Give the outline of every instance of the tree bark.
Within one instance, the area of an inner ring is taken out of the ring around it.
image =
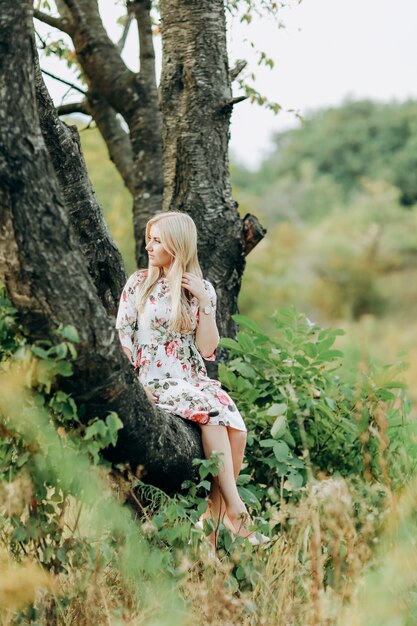
[[[131,72],[123,62],[118,48],[109,38],[102,23],[96,0],[65,0],[66,11],[62,18],[66,20],[66,28],[72,39],[77,59],[84,73],[90,96],[90,110],[108,147],[110,157],[115,163],[133,197],[133,219],[135,242],[135,254],[138,267],[147,267],[147,256],[145,252],[144,229],[146,222],[162,208],[162,124],[158,101],[155,71],[155,61],[150,14],[151,0],[136,0],[129,3],[129,10],[135,16],[138,26],[140,45],[140,73]],[[121,127],[116,130],[115,113],[120,113],[127,123],[132,156],[131,167],[126,167],[126,152],[120,149],[120,141],[124,131]],[[68,12],[71,16],[71,26],[68,26]]]
[[[202,455],[200,437],[194,425],[155,409],[149,402],[120,347],[113,324],[100,301],[71,225],[52,164],[41,131],[35,93],[31,33],[32,8],[30,0],[3,0],[0,16],[0,93],[2,105],[0,120],[0,275],[5,282],[10,298],[21,313],[23,322],[29,330],[32,338],[54,338],[54,330],[61,324],[73,324],[80,335],[72,378],[61,380],[61,385],[71,392],[78,405],[84,405],[86,417],[104,417],[111,411],[116,411],[124,424],[116,448],[111,455],[112,459],[145,466],[145,479],[169,491],[178,489],[184,479],[192,476],[192,458]]]
[[[230,316],[237,311],[237,300],[245,264],[246,232],[231,193],[228,168],[228,148],[229,126],[233,102],[227,54],[224,0],[161,0],[160,5],[162,23],[163,61],[160,90],[163,119],[164,161],[164,210],[177,210],[190,214],[196,223],[199,235],[199,257],[204,273],[214,285],[218,298],[217,321],[221,336],[235,336],[235,326]]]
[[[33,42],[33,49],[36,95],[40,123],[44,141],[50,156],[65,204],[71,226],[78,239],[82,251],[87,262],[87,267],[101,301],[108,314],[114,318],[116,315],[121,291],[126,280],[126,276],[122,258],[110,235],[99,204],[91,186],[81,148],[78,132],[75,126],[69,127],[59,119],[55,108],[43,81],[38,61],[37,52]]]

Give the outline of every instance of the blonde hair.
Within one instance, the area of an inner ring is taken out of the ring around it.
[[[175,212],[166,212],[157,214],[149,220],[146,226],[146,242],[147,242],[152,225],[158,224],[161,242],[166,251],[173,257],[167,276],[169,284],[172,302],[172,312],[168,328],[175,332],[189,332],[194,329],[195,323],[190,305],[191,294],[181,286],[183,272],[190,272],[202,278],[202,274],[197,255],[197,232],[195,224],[191,217],[185,213]],[[148,297],[163,273],[163,269],[149,265],[146,279],[141,285],[138,295],[138,309],[142,311]]]

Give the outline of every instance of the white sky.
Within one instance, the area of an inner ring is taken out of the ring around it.
[[[295,109],[303,115],[311,109],[339,104],[346,98],[370,98],[381,101],[400,100],[417,97],[417,0],[304,0],[299,4],[294,4],[282,11],[282,20],[287,28],[278,30],[272,22],[258,20],[251,31],[258,47],[265,49],[275,62],[274,70],[263,69],[257,72],[257,86],[269,99],[279,102],[284,110]],[[266,152],[272,132],[299,123],[293,114],[281,112],[276,116],[244,102],[236,106],[231,129],[231,148],[241,161],[253,167]],[[230,57],[244,56],[243,37],[249,34],[249,28],[234,24]]]
[[[268,18],[255,18],[249,27],[234,20],[229,27],[229,40],[230,66],[238,58],[249,58],[251,71],[256,71],[256,88],[270,100],[280,103],[284,110],[276,115],[246,101],[236,105],[232,118],[230,147],[237,159],[249,167],[255,167],[267,153],[272,132],[300,124],[293,114],[285,111],[293,109],[304,115],[311,109],[338,104],[348,97],[357,99],[367,97],[381,101],[400,100],[417,97],[417,0],[303,0],[299,5],[293,0],[291,5],[282,10],[281,17],[286,29],[279,29],[276,22]],[[111,36],[111,27],[121,10],[120,6],[115,8],[112,0],[101,0],[102,15]],[[125,59],[132,69],[137,69],[136,29],[132,28],[125,50]],[[259,50],[263,50],[276,62],[273,70],[257,66],[249,41]],[[71,80],[72,76],[59,65],[56,59],[50,57],[42,62],[42,66]],[[57,104],[67,88],[48,78],[47,84]],[[68,94],[66,102],[76,99],[76,95]],[[45,28],[37,23],[38,30],[45,33]]]

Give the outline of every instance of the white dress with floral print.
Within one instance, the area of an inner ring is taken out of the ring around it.
[[[154,394],[157,406],[183,418],[203,424],[222,425],[239,430],[246,431],[244,422],[233,401],[216,380],[209,378],[201,355],[195,343],[195,333],[199,316],[199,303],[197,298],[193,297],[190,304],[195,317],[195,326],[193,331],[186,334],[169,331],[168,326],[171,313],[171,298],[167,279],[161,278],[156,284],[146,303],[143,311],[138,314],[137,303],[137,291],[140,284],[146,277],[146,270],[137,270],[129,278],[123,290],[119,306],[116,325],[122,345],[131,351],[133,364],[140,382]],[[216,293],[210,282],[203,279],[205,287],[209,294],[212,305],[216,306]],[[214,354],[205,360],[216,359]]]

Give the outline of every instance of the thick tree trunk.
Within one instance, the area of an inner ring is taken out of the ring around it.
[[[243,68],[241,64],[229,72],[227,57],[224,8],[224,0],[162,0],[160,7],[162,19],[163,72],[160,90],[164,122],[164,210],[179,210],[187,212],[195,219],[199,232],[199,251],[204,273],[215,285],[219,298],[218,321],[221,336],[233,336],[236,330],[230,316],[236,311],[245,256],[263,236],[265,231],[253,216],[248,215],[241,221],[230,191],[227,151],[230,115],[234,104],[243,98],[232,98],[230,80]],[[78,106],[84,110],[88,109],[93,116],[108,146],[110,156],[117,166],[133,196],[133,217],[136,247],[136,259],[139,267],[147,266],[147,258],[144,252],[144,227],[148,219],[162,208],[162,124],[157,95],[154,54],[150,14],[151,0],[131,0],[126,6],[138,25],[140,49],[140,72],[136,75],[128,69],[121,58],[119,48],[111,42],[102,24],[96,0],[60,0],[57,4],[61,17],[57,19],[35,10],[36,16],[51,25],[62,29],[72,37],[77,57],[89,87],[87,101]],[[123,116],[129,128],[128,133],[121,127],[117,112]]]
[[[163,64],[160,90],[163,119],[164,159],[164,209],[183,211],[190,214],[196,222],[199,233],[199,256],[205,276],[212,280],[218,296],[218,325],[221,336],[233,336],[236,330],[230,316],[237,311],[237,300],[245,263],[246,244],[244,227],[231,194],[228,169],[228,142],[230,117],[233,105],[226,45],[226,29],[223,0],[197,0],[191,3],[186,0],[161,0],[160,6],[162,22]]]
[[[84,405],[87,416],[104,417],[110,411],[116,411],[124,423],[113,458],[145,466],[147,480],[169,491],[178,489],[182,481],[192,475],[191,459],[202,454],[199,434],[193,425],[157,410],[148,400],[119,346],[114,327],[98,297],[76,238],[73,233],[52,164],[42,136],[35,96],[34,75],[31,41],[32,0],[3,0],[0,17],[0,96],[2,104],[0,122],[0,274],[15,305],[21,312],[23,321],[33,336],[54,338],[54,329],[61,324],[73,324],[79,333],[78,355],[74,363],[74,376],[65,382],[78,405]]]
[[[140,72],[135,74],[126,67],[115,44],[109,38],[102,23],[96,0],[64,0],[67,10],[62,17],[71,17],[71,23],[65,27],[73,42],[76,55],[87,81],[89,93],[89,108],[108,147],[109,152],[133,197],[133,221],[134,229],[137,267],[147,266],[147,257],[144,250],[144,227],[149,218],[162,209],[162,124],[158,101],[155,71],[155,59],[152,36],[152,27],[150,15],[151,0],[135,0],[129,3],[129,9],[135,16],[138,26],[140,46]],[[131,168],[127,167],[125,151],[119,149],[123,131],[113,112],[121,113],[128,126],[131,149]],[[120,127],[116,133],[116,125]]]
[[[111,238],[99,204],[91,186],[81,148],[78,132],[75,126],[69,127],[59,119],[56,110],[43,81],[38,62],[37,50],[33,44],[36,96],[42,134],[58,180],[72,228],[78,239],[82,251],[87,262],[87,267],[101,301],[108,314],[114,318],[116,315],[121,291],[126,280],[122,257]]]

